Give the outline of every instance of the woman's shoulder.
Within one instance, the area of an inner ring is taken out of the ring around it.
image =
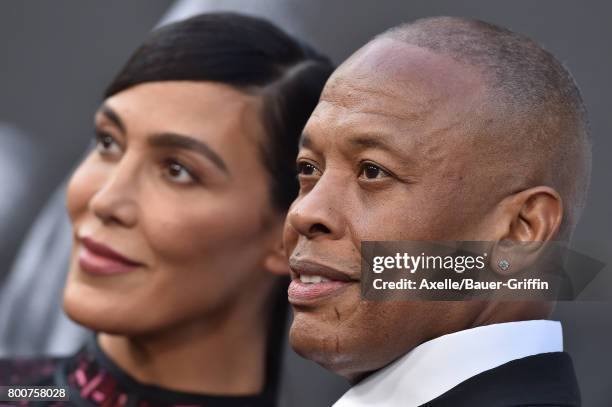
[[[26,384],[39,385],[52,384],[54,375],[59,365],[64,358],[58,357],[47,357],[25,358],[20,358],[0,359],[0,385],[24,385]]]

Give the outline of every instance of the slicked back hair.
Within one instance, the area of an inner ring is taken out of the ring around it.
[[[210,81],[228,85],[250,94],[257,93],[263,97],[263,121],[266,137],[261,146],[262,159],[269,173],[271,181],[270,189],[273,206],[282,212],[286,211],[297,194],[295,162],[301,130],[317,104],[322,88],[334,68],[330,60],[294,38],[264,19],[234,13],[227,12],[201,14],[154,30],[134,53],[103,94],[106,98],[138,84],[161,81]]]

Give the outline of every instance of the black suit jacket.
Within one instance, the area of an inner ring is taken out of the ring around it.
[[[537,355],[512,361],[493,369],[486,371],[463,382],[439,397],[423,405],[422,407],[519,407],[531,406],[546,407],[577,407],[581,405],[579,389],[570,356],[564,352],[556,352]]]

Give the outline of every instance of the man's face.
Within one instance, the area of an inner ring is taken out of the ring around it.
[[[360,243],[365,240],[486,240],[491,223],[488,215],[495,204],[487,190],[489,183],[478,165],[474,134],[479,131],[485,89],[477,73],[447,57],[389,39],[381,39],[369,44],[352,57],[336,71],[324,89],[320,102],[306,126],[297,161],[301,188],[299,196],[291,207],[285,227],[284,243],[293,269],[293,280],[288,293],[295,315],[290,335],[291,344],[299,353],[348,378],[355,379],[384,366],[424,341],[466,327],[482,306],[476,303],[398,301],[368,302],[360,298]],[[319,275],[332,280],[321,282],[311,275]]]

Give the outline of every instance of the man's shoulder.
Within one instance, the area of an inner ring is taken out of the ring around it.
[[[581,405],[579,389],[571,357],[566,352],[554,352],[535,355],[511,361],[495,368],[481,373],[461,383],[442,395],[421,407],[441,407],[482,406],[494,407],[527,406],[550,406],[577,407]]]

